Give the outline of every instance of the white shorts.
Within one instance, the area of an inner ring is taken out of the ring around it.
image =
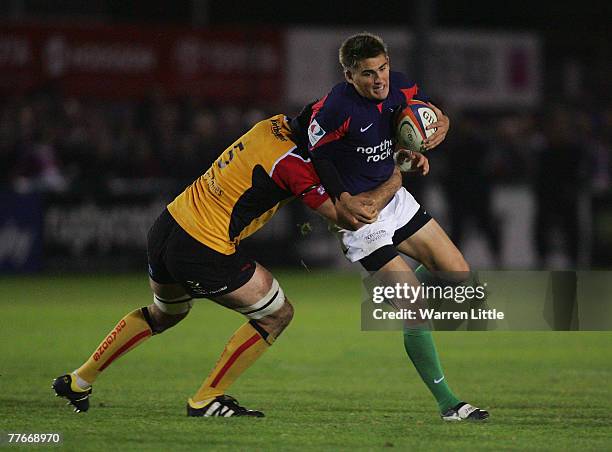
[[[412,219],[419,209],[420,205],[410,193],[402,186],[395,194],[391,200],[379,214],[378,218],[374,223],[365,225],[356,231],[352,231],[344,229],[338,229],[336,234],[340,241],[344,252],[347,259],[352,262],[356,262],[369,255],[378,249],[384,246],[393,244],[393,238],[395,231],[403,227]]]

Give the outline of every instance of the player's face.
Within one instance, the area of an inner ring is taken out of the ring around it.
[[[355,70],[345,72],[345,76],[347,81],[352,84],[360,95],[368,99],[381,101],[387,98],[389,91],[389,61],[388,56],[383,53],[378,56],[361,60]]]

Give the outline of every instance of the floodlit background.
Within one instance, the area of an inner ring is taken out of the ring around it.
[[[475,270],[612,269],[611,139],[612,109],[610,16],[607,2],[439,1],[388,0],[375,2],[146,0],[0,0],[0,446],[9,432],[59,432],[66,450],[387,450],[609,450],[611,411],[604,402],[612,398],[610,332],[436,331],[435,338],[447,378],[461,397],[492,412],[487,425],[459,425],[440,422],[434,401],[404,353],[400,331],[361,331],[360,304],[364,297],[358,266],[349,267],[325,224],[296,202],[281,210],[269,225],[243,243],[254,258],[271,268],[296,308],[295,319],[271,349],[230,390],[245,406],[266,411],[262,422],[185,418],[185,402],[212,368],[229,336],[245,319],[204,299],[180,325],[152,339],[110,366],[96,382],[89,413],[75,416],[50,390],[51,379],[77,368],[121,316],[152,301],[146,275],[145,238],[150,224],[168,202],[212,163],[225,147],[260,119],[282,112],[294,116],[306,102],[324,95],[341,76],[336,54],[340,42],[351,33],[366,30],[378,33],[389,43],[393,68],[407,72],[451,118],[451,131],[445,143],[430,153],[432,172],[425,178],[405,177],[406,185],[458,243]],[[606,272],[590,274],[588,291],[581,272],[558,272],[561,290],[552,283],[538,292],[514,279],[491,295],[535,309],[544,298],[572,306],[588,295],[598,319],[609,318]],[[299,234],[305,221],[313,227],[309,236]],[[580,303],[580,326],[589,329]]]
[[[376,3],[344,2],[131,1],[15,0],[0,3],[0,266],[0,272],[126,271],[144,269],[146,231],[158,213],[187,183],[199,176],[225,147],[258,120],[280,112],[295,116],[303,104],[324,95],[341,76],[336,53],[340,42],[351,33],[366,30],[380,34],[389,44],[393,69],[406,71],[451,118],[451,131],[445,143],[430,154],[432,172],[427,178],[405,177],[405,184],[459,245],[475,269],[609,268],[612,263],[611,129],[611,47],[605,1],[548,5],[544,2],[390,1]],[[347,265],[324,223],[295,202],[245,244],[259,261],[270,266],[343,267]],[[310,220],[314,232],[303,238],[298,225]]]

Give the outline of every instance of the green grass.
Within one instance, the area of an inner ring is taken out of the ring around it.
[[[602,450],[611,448],[612,346],[610,333],[542,332],[448,332],[435,334],[447,378],[458,395],[491,411],[491,420],[484,425],[443,423],[438,417],[435,404],[404,353],[400,332],[361,332],[359,316],[360,284],[356,274],[276,273],[296,309],[295,320],[277,342],[230,390],[244,405],[266,411],[266,419],[203,419],[185,417],[185,402],[209,371],[230,334],[243,322],[240,316],[202,299],[183,323],[142,345],[109,367],[96,383],[89,413],[77,415],[50,391],[51,378],[78,367],[122,315],[151,301],[145,276],[6,277],[0,278],[0,432],[62,432],[65,450],[193,450],[210,449],[269,450],[374,450],[391,448],[418,450]]]

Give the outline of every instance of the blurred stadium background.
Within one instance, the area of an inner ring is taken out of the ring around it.
[[[389,0],[382,2],[296,2],[161,0],[8,0],[0,2],[0,345],[0,432],[61,432],[66,450],[199,450],[204,448],[250,450],[346,450],[397,447],[406,450],[609,450],[610,409],[601,402],[611,397],[609,332],[437,332],[436,338],[447,375],[465,396],[493,412],[487,426],[447,425],[438,421],[432,399],[405,358],[400,337],[389,332],[362,332],[359,328],[359,275],[351,273],[326,225],[296,202],[280,212],[270,224],[244,243],[256,259],[271,267],[296,305],[296,319],[269,353],[232,389],[242,402],[267,411],[266,423],[185,423],[184,400],[208,371],[229,334],[241,321],[238,315],[202,302],[183,324],[124,357],[96,385],[94,407],[85,418],[72,415],[48,390],[51,379],[79,364],[118,317],[151,299],[146,280],[146,230],[164,205],[256,121],[274,113],[297,114],[304,103],[323,95],[341,75],[335,54],[340,41],[350,33],[367,30],[379,33],[390,46],[393,67],[411,74],[452,119],[448,140],[430,155],[433,172],[426,178],[405,178],[405,184],[442,223],[476,269],[612,269],[612,47],[609,8],[604,2],[494,2],[455,0]],[[514,283],[510,299],[536,297]],[[301,235],[305,221],[313,226],[309,236]]]
[[[447,111],[453,124],[447,141],[430,155],[433,173],[425,179],[407,177],[405,183],[446,228],[476,269],[609,268],[612,263],[612,164],[611,41],[603,2],[540,4],[518,2],[506,11],[498,2],[436,1],[389,1],[379,7],[359,7],[358,2],[288,2],[139,1],[13,0],[0,3],[0,255],[0,273],[129,271],[144,269],[146,230],[165,203],[205,169],[226,146],[259,119],[278,112],[295,115],[303,103],[322,96],[341,75],[336,56],[337,45],[350,33],[366,29],[378,33],[389,43],[393,68],[411,73],[433,100]],[[245,244],[262,263],[275,267],[340,267],[347,266],[325,225],[296,203]],[[298,226],[310,220],[313,232],[304,238]]]

